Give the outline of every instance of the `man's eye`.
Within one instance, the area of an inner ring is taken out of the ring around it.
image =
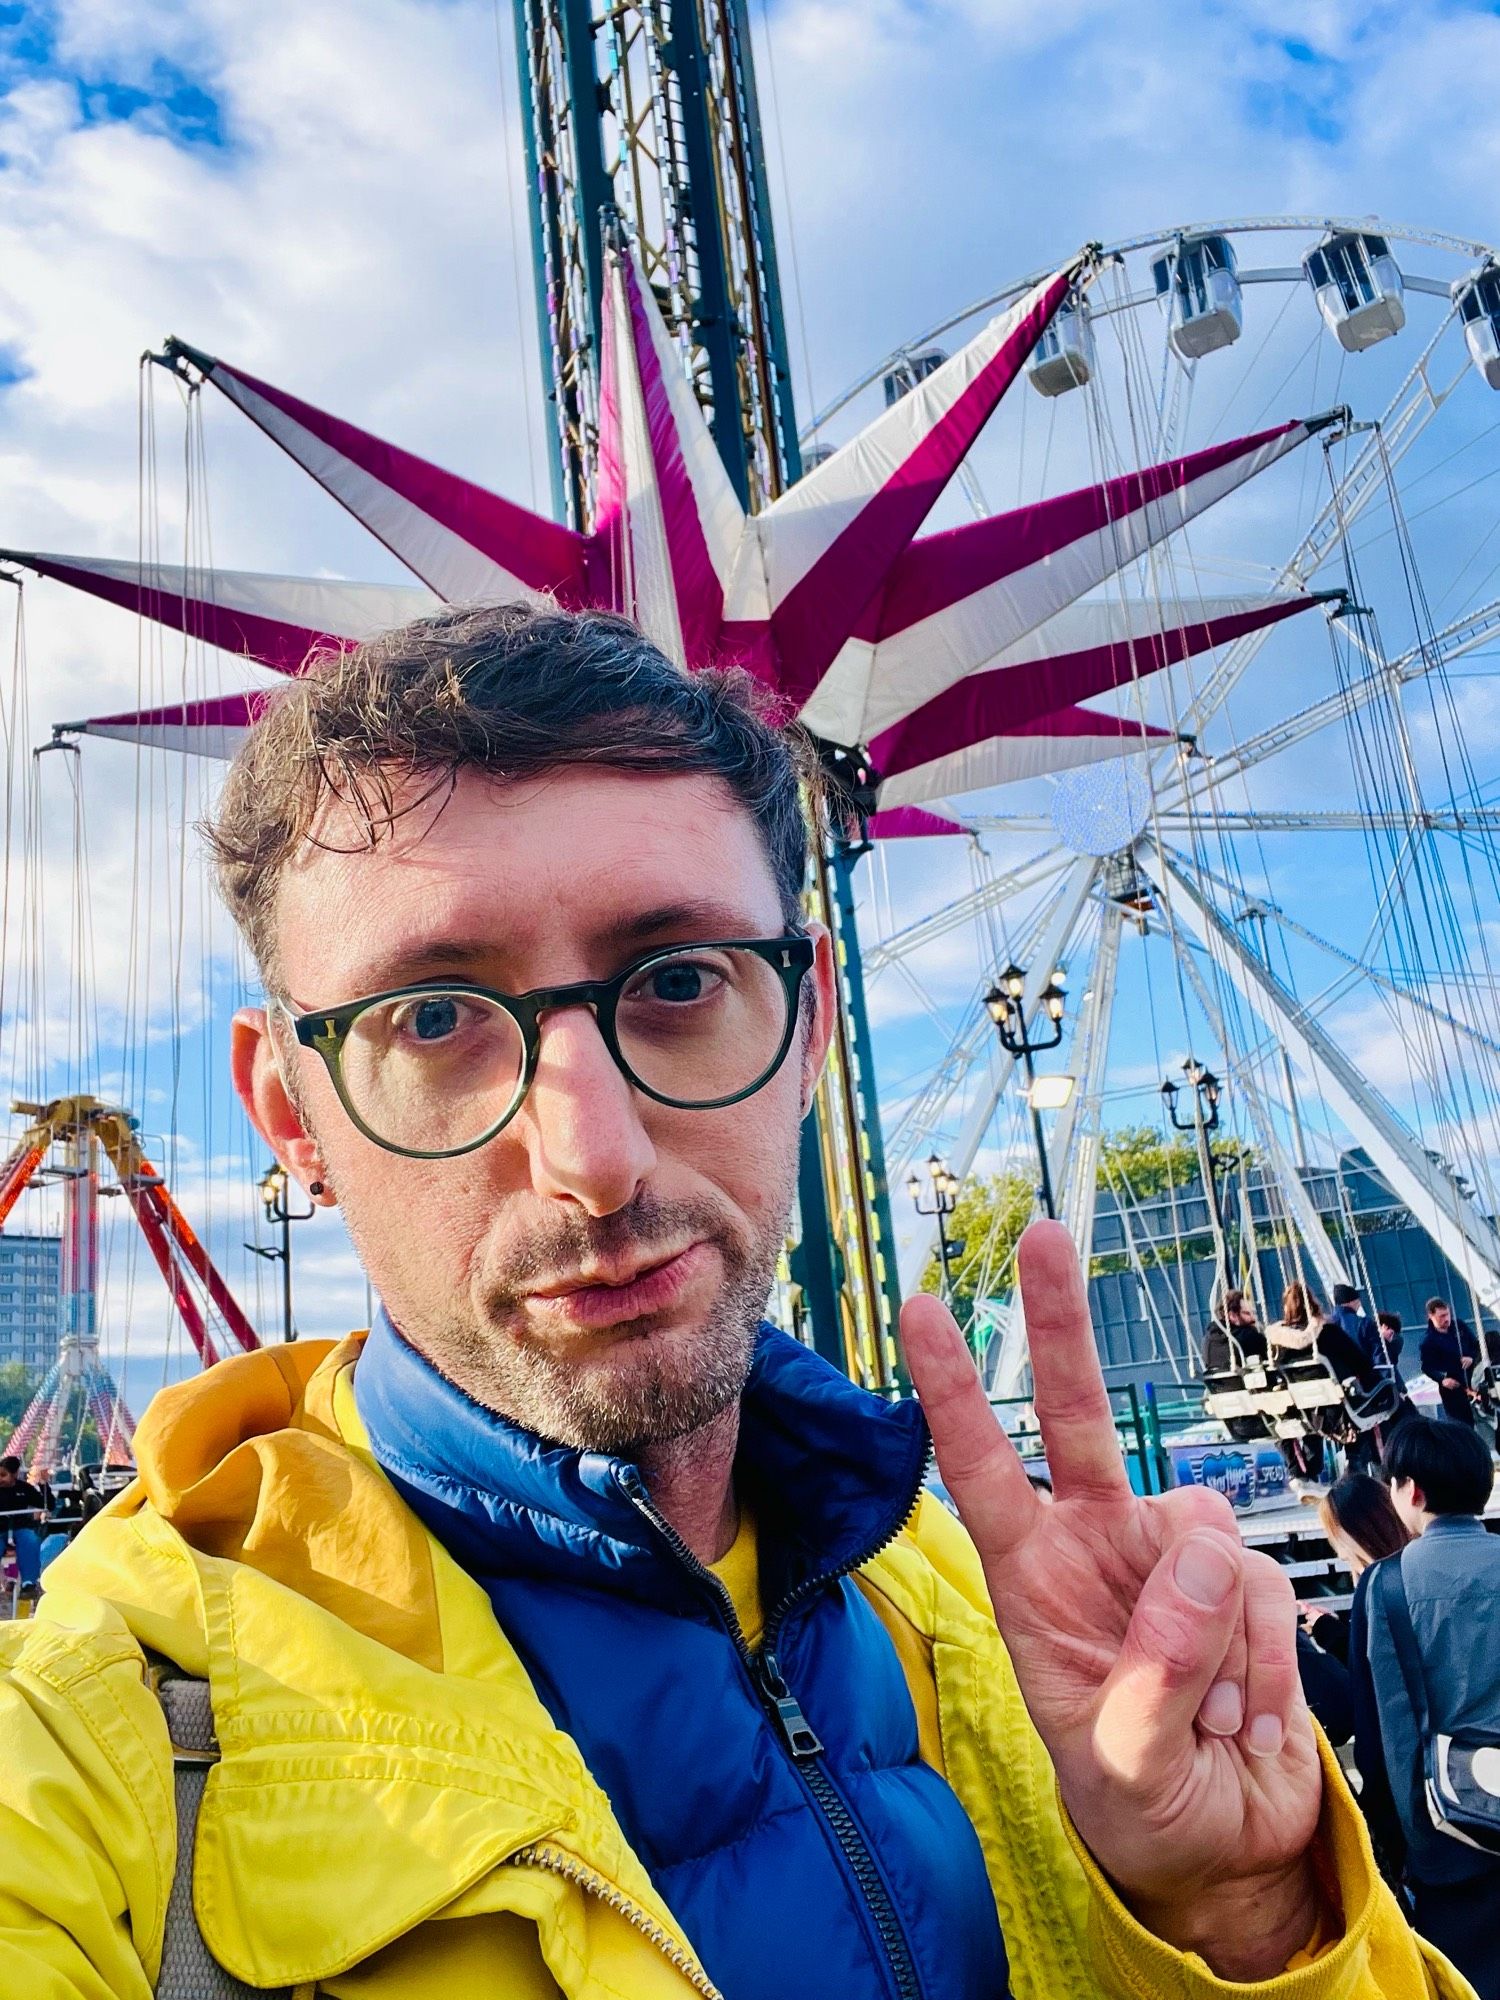
[[[440,995],[422,998],[403,1006],[392,1016],[392,1026],[398,1039],[430,1044],[443,1041],[452,1036],[461,1025],[460,1003],[454,996]]]
[[[691,963],[673,963],[656,968],[650,976],[651,998],[670,1003],[682,1003],[696,1001],[702,997],[708,986],[703,969]]]

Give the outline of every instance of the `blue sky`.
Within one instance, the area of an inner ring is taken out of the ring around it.
[[[224,0],[59,0],[0,9],[0,542],[121,555],[141,545],[140,437],[154,433],[153,531],[167,560],[189,545],[232,567],[389,576],[390,561],[222,405],[205,410],[208,480],[183,487],[183,416],[173,384],[136,358],[172,331],[517,498],[542,500],[547,483],[509,28],[498,51],[490,0],[263,0],[253,9]],[[1500,14],[1472,6],[1076,0],[759,0],[753,11],[799,406],[809,412],[926,325],[1079,245],[1212,216],[1376,214],[1479,239],[1498,239]],[[109,1042],[129,1033],[147,1123],[178,1077],[182,1187],[246,1290],[266,1273],[237,1248],[256,1219],[243,1182],[262,1163],[217,1086],[234,983],[227,925],[211,908],[189,828],[214,782],[95,743],[83,755],[92,890],[86,985]],[[55,719],[242,683],[233,666],[139,639],[130,619],[44,586],[26,591],[29,706],[18,735],[37,742]],[[1194,389],[1192,442],[1345,395],[1375,408],[1398,382],[1431,302],[1413,306],[1411,334],[1343,370],[1301,296],[1278,318],[1261,290],[1245,344]],[[1410,473],[1413,532],[1443,607],[1467,603],[1500,557],[1492,532],[1500,398],[1467,383]],[[4,996],[0,1056],[19,1087],[44,1056],[65,1070],[72,832],[60,777],[49,772],[44,844],[54,936],[48,1028]],[[1288,902],[1351,934],[1371,898],[1367,858],[1331,837],[1239,856]],[[1088,453],[1077,417],[1057,416],[1056,441],[1019,395],[975,461],[994,506],[1051,487]],[[1236,561],[1270,564],[1310,505],[1318,463],[1259,491],[1193,546],[1223,589]],[[1128,954],[1117,1072],[1149,1094],[1157,1064],[1195,1033],[1159,964]],[[1278,639],[1232,717],[1241,731],[1324,692],[1334,669],[1320,633]],[[972,864],[956,847],[892,856],[869,890],[872,931],[964,889]],[[316,1332],[360,1318],[364,1300],[335,1229],[306,1230],[304,1320]],[[946,1033],[899,981],[882,981],[876,998],[883,1077],[917,1077]],[[1348,801],[1357,790],[1344,745],[1268,774],[1257,802]],[[988,940],[969,933],[915,968],[946,1026],[966,1005]],[[1371,992],[1342,1016],[1383,1086],[1400,1095],[1402,1055]],[[1493,778],[1499,749],[1486,681],[1460,682],[1476,773]],[[132,1321],[132,1378],[178,1365],[163,1309]],[[1389,538],[1370,520],[1366,558],[1394,637],[1401,613]],[[171,966],[213,971],[212,1003],[173,1025]],[[1418,754],[1441,789],[1440,720],[1417,718]],[[128,1257],[121,1241],[110,1309],[123,1324]]]

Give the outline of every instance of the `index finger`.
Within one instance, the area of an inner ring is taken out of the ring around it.
[[[1003,1561],[1026,1538],[1042,1509],[1018,1456],[990,1406],[966,1344],[947,1308],[932,1295],[917,1295],[902,1305],[900,1320],[903,1348],[930,1430],[941,1476],[984,1563]]]
[[[1034,1388],[1033,1401],[1056,1498],[1130,1496],[1130,1487],[1097,1352],[1085,1283],[1077,1251],[1068,1229],[1054,1220],[1031,1223],[1020,1239],[1017,1256]]]

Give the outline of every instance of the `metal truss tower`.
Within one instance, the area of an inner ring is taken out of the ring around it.
[[[513,0],[524,106],[530,209],[545,388],[553,420],[552,486],[557,512],[579,529],[592,527],[592,447],[597,426],[604,229],[615,216],[623,217],[736,491],[750,512],[766,505],[802,474],[745,0]],[[837,842],[815,870],[811,906],[834,934],[843,1003],[833,1058],[804,1139],[800,1192],[803,1238],[792,1267],[811,1315],[815,1344],[854,1377],[882,1387],[900,1379],[895,1336],[897,1280],[849,874],[856,851]]]

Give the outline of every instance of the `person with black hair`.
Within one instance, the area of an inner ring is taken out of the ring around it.
[[[22,1476],[22,1460],[13,1454],[0,1459],[0,1556],[4,1552],[8,1540],[14,1549],[22,1594],[34,1595],[39,1591],[40,1568],[40,1523],[46,1509],[45,1494]]]
[[[1386,1359],[1391,1371],[1399,1377],[1399,1363],[1404,1346],[1403,1323],[1400,1315],[1391,1310],[1383,1310],[1376,1314],[1376,1325]]]
[[[1376,1705],[1368,1671],[1358,1671],[1367,1658],[1369,1589],[1377,1566],[1388,1557],[1398,1557],[1414,1537],[1395,1509],[1388,1486],[1365,1472],[1349,1470],[1339,1478],[1320,1502],[1319,1517],[1329,1542],[1355,1582],[1348,1613],[1324,1613],[1309,1622],[1314,1644],[1343,1665],[1348,1677],[1348,1697],[1355,1763],[1361,1777],[1360,1801],[1379,1865],[1393,1887],[1399,1885],[1406,1846],[1385,1767]]]
[[[1383,1759],[1405,1848],[1404,1877],[1414,1905],[1416,1927],[1465,1974],[1483,2000],[1500,2000],[1500,1853],[1487,1851],[1439,1822],[1429,1804],[1426,1756],[1439,1735],[1500,1743],[1500,1539],[1489,1534],[1481,1518],[1492,1491],[1494,1470],[1488,1448],[1474,1428],[1413,1416],[1393,1431],[1381,1466],[1396,1514],[1416,1538],[1376,1571],[1367,1596],[1368,1643],[1350,1660],[1355,1706],[1374,1705]]]

